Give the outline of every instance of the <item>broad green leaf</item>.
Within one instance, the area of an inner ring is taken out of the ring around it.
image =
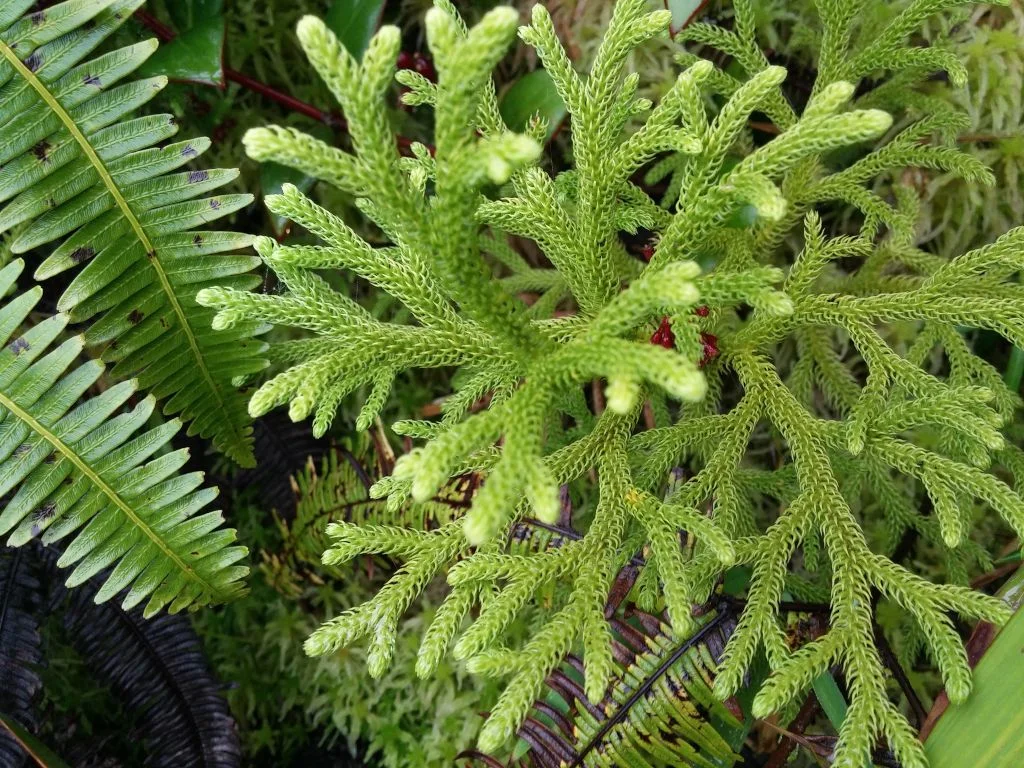
[[[384,0],[334,0],[325,17],[326,24],[335,34],[339,40],[356,59],[360,59],[374,33],[379,26],[384,5]]]
[[[35,736],[28,731],[15,720],[2,712],[0,712],[0,726],[6,729],[22,747],[33,762],[40,768],[70,768],[67,764]]]
[[[1021,700],[1021,692],[1024,688],[1024,608],[1024,570],[1019,570],[1001,591],[1002,598],[1016,609],[1011,619],[999,632],[974,669],[972,691],[965,703],[949,705],[925,741],[925,751],[931,768],[1019,768],[1024,754],[1024,707]]]
[[[846,700],[831,673],[823,673],[813,681],[812,686],[819,703],[832,724],[837,730],[841,728],[842,724],[845,719],[848,707]]]
[[[224,0],[171,0],[166,3],[167,10],[176,29],[181,33],[189,31],[201,22],[220,16],[223,12]]]
[[[218,15],[199,20],[189,29],[181,33],[173,40],[162,45],[138,71],[143,76],[162,75],[174,80],[221,87],[224,83],[223,57],[225,34],[225,22],[223,16]]]
[[[511,130],[521,132],[526,128],[531,118],[537,113],[547,121],[547,135],[549,139],[566,118],[567,110],[553,83],[549,74],[543,69],[538,69],[520,78],[503,94],[499,107],[501,115]]]

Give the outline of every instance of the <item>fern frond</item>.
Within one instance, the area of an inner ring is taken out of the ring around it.
[[[28,730],[34,731],[37,719],[32,701],[42,685],[37,670],[42,662],[41,642],[39,632],[40,612],[43,599],[37,564],[31,550],[2,547],[0,551],[0,687],[5,693],[3,712]],[[24,751],[5,729],[0,734],[0,764],[7,766],[22,766],[25,759]]]
[[[141,740],[146,752],[145,768],[175,768],[190,765],[218,768],[240,768],[243,758],[238,730],[221,690],[222,684],[213,676],[190,618],[163,614],[146,619],[139,607],[125,609],[114,601],[95,604],[104,578],[100,575],[72,592],[63,612],[63,622],[74,647],[88,663],[91,675],[110,690],[136,719],[133,735]]]
[[[118,377],[137,377],[141,386],[165,401],[164,410],[189,422],[189,433],[211,438],[217,448],[242,465],[252,465],[251,431],[242,396],[230,381],[263,368],[262,345],[252,338],[258,327],[250,322],[227,332],[210,331],[211,314],[195,305],[194,293],[212,284],[248,290],[259,282],[250,272],[257,261],[252,255],[222,255],[249,245],[251,237],[227,232],[194,231],[251,203],[250,195],[200,196],[235,179],[237,170],[176,170],[191,162],[210,145],[205,138],[155,147],[178,130],[170,115],[132,116],[166,85],[166,77],[123,82],[156,48],[154,39],[89,58],[92,51],[127,19],[143,0],[71,0],[18,19],[31,2],[6,0],[0,10],[0,125],[5,141],[0,153],[0,201],[9,201],[0,212],[0,232],[23,225],[11,248],[17,254],[58,240],[62,241],[35,272],[39,280],[76,268],[81,269],[57,304],[75,322],[102,316],[86,333],[87,344],[105,344],[104,359],[116,363],[111,372]]]
[[[700,765],[709,768],[728,768],[739,760],[738,750],[745,737],[746,727],[737,717],[735,701],[730,708],[715,699],[711,689],[717,663],[734,622],[727,614],[709,614],[693,636],[682,642],[674,639],[671,629],[654,616],[633,610],[629,619],[614,621],[615,679],[602,700],[589,700],[580,684],[581,660],[571,655],[545,681],[546,695],[535,703],[517,736],[530,748],[507,765],[520,767],[557,768],[570,765],[614,768],[647,765]],[[479,759],[478,765],[494,765],[489,757],[470,751],[460,757]]]
[[[189,456],[185,450],[160,453],[181,426],[177,420],[140,432],[154,410],[154,398],[148,397],[129,412],[113,415],[137,391],[134,381],[118,384],[75,406],[104,370],[95,359],[69,370],[84,347],[82,337],[74,337],[48,351],[69,320],[63,314],[48,318],[20,336],[15,335],[42,293],[38,286],[0,306],[0,340],[14,339],[0,352],[0,495],[13,494],[0,513],[0,534],[10,533],[8,543],[18,547],[39,536],[47,544],[75,534],[58,562],[61,567],[73,567],[67,585],[77,585],[110,565],[114,569],[96,596],[101,601],[130,586],[123,603],[127,609],[145,600],[147,617],[169,605],[171,612],[239,596],[247,567],[234,564],[246,554],[245,547],[231,546],[235,530],[222,528],[221,512],[197,513],[217,496],[215,488],[200,489],[202,473],[177,474]],[[0,270],[0,296],[8,291],[25,265],[19,259]]]
[[[345,571],[326,561],[323,555],[330,542],[327,532],[329,523],[344,521],[356,525],[400,526],[425,531],[450,523],[462,514],[476,486],[476,478],[470,477],[457,480],[442,489],[434,499],[418,503],[407,503],[397,507],[389,505],[385,499],[371,497],[370,490],[379,474],[375,467],[375,452],[368,447],[350,450],[336,445],[321,456],[310,456],[302,470],[290,478],[296,512],[290,519],[279,517],[278,523],[283,543],[278,551],[265,557],[263,569],[270,583],[278,590],[291,594],[297,593],[298,583],[314,570],[339,578],[345,578]]]

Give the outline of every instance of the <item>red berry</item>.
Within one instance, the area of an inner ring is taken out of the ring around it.
[[[436,81],[436,72],[431,62],[428,58],[418,52],[413,55],[413,69],[418,73],[432,82]]]
[[[668,317],[664,317],[661,322],[658,328],[652,336],[650,340],[652,344],[656,344],[668,349],[674,348],[675,338]]]
[[[701,360],[698,364],[699,367],[703,367],[709,362],[719,355],[719,349],[717,345],[718,341],[716,336],[702,331],[701,336],[701,341],[703,349],[703,356]]]
[[[695,314],[700,317],[707,317],[710,311],[708,307],[704,305],[695,308]]]
[[[654,245],[650,243],[648,243],[642,246],[640,254],[645,262],[650,262],[654,254],[655,250]]]
[[[414,69],[414,57],[410,52],[402,50],[398,55],[396,63],[398,69]]]

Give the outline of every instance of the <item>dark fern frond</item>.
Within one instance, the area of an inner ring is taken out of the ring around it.
[[[351,449],[335,446],[318,460],[309,457],[303,470],[290,478],[295,514],[290,520],[277,515],[283,545],[274,553],[264,552],[263,570],[272,585],[287,593],[293,593],[301,581],[320,579],[323,572],[340,579],[346,578],[347,570],[324,561],[322,556],[331,542],[326,532],[331,523],[374,524],[430,530],[449,523],[463,513],[475,488],[472,478],[460,478],[442,489],[434,499],[418,503],[406,503],[398,507],[390,506],[386,500],[371,497],[370,489],[378,477],[372,450],[368,448]]]
[[[255,466],[237,472],[230,479],[236,489],[257,487],[263,508],[275,511],[286,520],[292,519],[296,512],[296,498],[292,481],[292,476],[304,470],[310,458],[319,461],[331,448],[330,440],[314,437],[309,424],[304,422],[296,423],[280,413],[270,413],[256,420],[253,425]]]
[[[42,685],[36,670],[42,661],[39,631],[39,613],[42,603],[41,586],[32,550],[2,547],[0,551],[0,689],[3,693],[2,711],[30,730],[34,730],[37,719],[32,701]],[[0,766],[15,768],[23,764],[24,752],[14,739],[0,727]]]
[[[145,768],[238,768],[242,763],[242,750],[236,726],[219,685],[204,657],[198,636],[187,617],[163,614],[146,620],[138,607],[126,611],[115,601],[98,604],[94,602],[103,582],[94,578],[81,589],[71,591],[63,621],[74,646],[88,663],[90,672],[113,692],[136,717],[136,729],[144,744],[147,755]]]
[[[250,245],[251,237],[229,232],[199,232],[194,229],[250,204],[251,195],[201,196],[235,179],[236,170],[187,170],[174,173],[210,147],[209,139],[196,139],[156,147],[178,131],[171,115],[132,116],[168,82],[164,76],[122,83],[157,47],[154,39],[88,58],[141,4],[143,0],[70,0],[23,17],[33,0],[0,1],[0,126],[4,139],[0,154],[0,202],[8,201],[0,212],[0,233],[22,224],[11,248],[17,253],[62,240],[35,273],[39,280],[76,268],[80,270],[57,304],[74,321],[95,320],[85,337],[90,345],[105,344],[104,359],[116,363],[111,372],[118,377],[137,376],[141,386],[165,402],[164,411],[190,422],[189,433],[211,438],[216,448],[244,466],[252,464],[251,431],[244,398],[231,381],[264,368],[256,323],[243,323],[229,331],[211,331],[211,314],[194,303],[196,291],[213,286],[249,290],[259,282],[251,272],[258,260],[249,255],[225,255]]]

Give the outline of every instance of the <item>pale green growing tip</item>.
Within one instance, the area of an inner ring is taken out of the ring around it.
[[[273,238],[266,236],[259,236],[253,241],[253,246],[257,253],[266,261],[272,258],[277,248],[277,243]]]
[[[426,13],[424,17],[424,26],[426,30],[428,41],[437,39],[439,35],[449,34],[455,28],[455,23],[448,13],[436,6],[432,6]]]
[[[292,422],[298,422],[307,418],[314,404],[311,399],[303,395],[298,395],[290,402],[288,415]]]
[[[705,78],[711,74],[714,70],[714,66],[712,62],[705,59],[702,59],[693,63],[689,68],[679,75],[680,79],[688,75],[701,79]]]
[[[401,32],[397,26],[393,25],[382,25],[378,30],[373,39],[375,44],[381,44],[387,46],[396,46],[400,44]]]
[[[211,307],[217,305],[219,302],[218,296],[219,292],[215,289],[209,288],[204,288],[197,292],[195,300],[198,304],[205,307]]]
[[[276,404],[273,395],[266,390],[266,385],[256,391],[250,399],[248,406],[248,411],[251,417],[256,418],[268,412]]]
[[[301,45],[305,48],[316,43],[318,37],[322,38],[327,30],[326,26],[321,19],[313,15],[305,15],[298,22],[296,28],[296,33]]]
[[[852,98],[856,89],[856,85],[847,81],[837,81],[827,86],[826,91],[832,93],[835,97],[837,101],[845,102]]]
[[[608,408],[613,412],[623,415],[628,414],[636,403],[640,390],[639,382],[635,378],[627,377],[616,377],[611,379],[605,390]]]
[[[553,524],[558,520],[561,509],[560,500],[554,487],[531,488],[530,499],[537,519],[548,524]]]
[[[314,632],[303,644],[303,650],[309,656],[320,656],[330,651],[331,647],[329,642],[323,640],[319,632]]]
[[[877,109],[869,109],[862,113],[865,123],[870,127],[879,133],[881,133],[889,129],[893,122],[893,117],[890,113]]]
[[[510,178],[512,171],[512,166],[504,158],[497,154],[490,154],[487,160],[486,169],[488,177],[496,184],[503,184]]]
[[[666,389],[674,396],[683,401],[697,402],[703,399],[707,392],[707,382],[703,374],[695,368],[673,375],[666,384]]]
[[[463,533],[468,543],[472,546],[479,546],[487,542],[493,535],[495,531],[493,526],[476,508],[471,508],[463,520]]]
[[[519,18],[519,13],[515,8],[508,6],[498,6],[486,13],[481,21],[481,24],[492,24],[498,26],[513,28],[517,26]]]
[[[664,26],[667,31],[672,19],[672,12],[666,9],[654,11],[649,14],[649,17],[653,26]]]

